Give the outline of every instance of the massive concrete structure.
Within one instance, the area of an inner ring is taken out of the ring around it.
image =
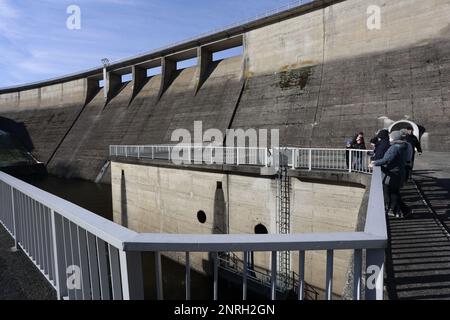
[[[436,151],[450,151],[450,24],[450,0],[402,0],[396,1],[374,0],[320,0],[259,20],[144,55],[115,63],[108,67],[107,99],[98,81],[103,78],[102,67],[50,81],[0,90],[0,115],[24,123],[31,136],[37,158],[46,163],[50,173],[94,180],[108,159],[108,144],[141,144],[170,142],[171,132],[178,128],[192,129],[194,120],[203,121],[204,128],[280,128],[281,143],[302,146],[342,146],[344,139],[361,130],[370,135],[379,128],[403,119],[412,120],[427,129],[423,139],[426,149]],[[241,45],[243,49],[243,55],[215,62],[212,53]],[[177,61],[198,57],[198,66],[177,70]],[[377,11],[376,7],[380,9],[380,29],[368,27]],[[160,75],[146,77],[146,69],[162,66]],[[132,73],[132,82],[121,83],[121,75]]]
[[[236,168],[232,170],[222,165],[184,167],[161,161],[136,161],[119,158],[112,162],[112,190],[114,221],[137,232],[147,233],[198,234],[255,234],[261,228],[272,234],[278,233],[277,190],[277,178],[260,176],[258,168]],[[291,233],[346,232],[360,231],[358,229],[367,209],[366,185],[370,179],[364,175],[337,173],[329,177],[319,174],[314,178],[314,174],[292,170],[290,206]],[[306,254],[305,281],[317,288],[324,289],[325,279],[326,251],[311,251]],[[348,268],[351,263],[352,251],[335,251],[334,264],[334,281],[333,290],[336,295],[342,296],[346,285]],[[192,268],[202,273],[210,274],[210,262],[208,253],[192,253],[190,261]],[[255,266],[265,274],[271,267],[270,252],[253,252],[252,257]],[[184,263],[185,252],[163,253],[176,261]],[[290,271],[295,272],[298,268],[298,252],[292,252],[290,259],[292,267]],[[243,260],[243,252],[235,252],[236,256]]]

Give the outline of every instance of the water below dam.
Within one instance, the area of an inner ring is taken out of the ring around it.
[[[112,220],[113,215],[111,186],[104,184],[98,184],[88,181],[77,179],[65,179],[50,175],[44,177],[40,176],[31,176],[21,177],[21,179],[39,188],[78,205],[103,217]],[[165,299],[177,299],[181,300],[185,299],[185,285],[184,281],[185,271],[185,267],[163,256],[162,263],[164,294]],[[213,284],[211,278],[191,270],[191,299],[200,300],[211,300],[213,297]],[[156,292],[154,258],[152,253],[143,254],[143,262],[145,273],[144,277],[147,299],[156,299]],[[219,298],[222,300],[236,299],[242,296],[242,290],[241,286],[219,278]],[[248,299],[268,299],[268,289],[266,294],[257,293],[249,290],[248,295]]]

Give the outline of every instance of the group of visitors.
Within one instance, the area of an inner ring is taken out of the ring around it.
[[[412,178],[412,174],[414,163],[416,148],[420,155],[422,151],[418,138],[414,135],[414,129],[410,126],[399,131],[395,131],[390,134],[386,129],[381,130],[377,135],[376,139],[372,141],[375,146],[374,154],[368,167],[381,166],[384,177],[383,182],[385,198],[385,206],[387,214],[397,217],[407,217],[411,215],[412,211],[402,200],[400,191],[408,180]]]
[[[405,129],[389,133],[387,129],[380,130],[374,138],[370,142],[374,148],[370,161],[369,167],[380,166],[384,175],[383,181],[384,189],[386,214],[397,217],[407,217],[412,214],[412,210],[406,206],[402,200],[400,191],[408,180],[412,178],[416,149],[419,154],[423,153],[418,139],[414,134],[414,130],[411,125]],[[346,149],[366,150],[363,132],[356,134],[353,140],[347,141]],[[355,159],[350,159],[349,150],[346,158],[348,167],[351,160],[353,168],[359,169],[364,166],[363,152],[356,152]]]

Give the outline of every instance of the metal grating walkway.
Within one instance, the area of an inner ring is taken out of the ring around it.
[[[387,286],[389,299],[429,299],[450,300],[450,241],[449,228],[450,188],[446,183],[448,180],[435,176],[433,171],[417,170],[414,177],[415,183],[409,183],[402,192],[404,202],[415,212],[407,219],[388,218],[389,246],[387,253]]]

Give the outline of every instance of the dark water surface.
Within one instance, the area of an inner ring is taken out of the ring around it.
[[[111,185],[101,184],[97,184],[89,181],[78,179],[66,179],[49,175],[45,177],[28,176],[21,179],[39,188],[84,208],[112,221],[113,215]]]

